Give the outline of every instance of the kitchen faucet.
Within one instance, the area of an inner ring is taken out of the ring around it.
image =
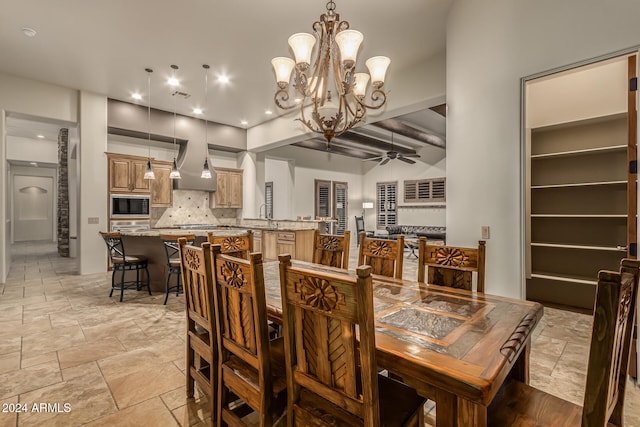
[[[263,218],[262,213],[262,207],[264,207],[264,218],[266,219],[270,219],[267,212],[267,205],[268,204],[264,203],[259,206],[259,218]]]

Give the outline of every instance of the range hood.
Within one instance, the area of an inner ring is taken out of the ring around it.
[[[201,174],[204,162],[203,150],[202,147],[193,147],[195,145],[188,143],[180,144],[177,160],[178,168],[182,178],[173,180],[173,188],[181,190],[195,190],[212,192],[216,191],[217,181],[216,173],[211,166],[211,160],[209,162],[212,178],[208,179],[201,178]]]

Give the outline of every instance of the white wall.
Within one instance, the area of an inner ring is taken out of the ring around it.
[[[265,182],[273,182],[273,218],[284,219],[293,219],[297,218],[293,215],[296,195],[294,191],[295,187],[295,163],[291,160],[271,158],[267,156],[265,160]],[[266,211],[262,210],[263,215]]]
[[[522,297],[524,277],[523,262],[523,215],[521,171],[520,110],[520,78],[640,44],[640,27],[637,22],[640,11],[640,2],[633,0],[619,0],[613,4],[596,0],[580,0],[515,2],[510,0],[479,2],[467,0],[454,0],[447,22],[447,244],[474,245],[481,236],[480,227],[485,224],[491,226],[491,237],[487,244],[486,292],[515,297]]]
[[[12,160],[31,161],[41,163],[45,163],[58,164],[58,147],[57,141],[38,140],[24,137],[7,136],[7,159]]]
[[[8,180],[8,166],[6,160],[6,113],[17,113],[56,120],[71,123],[76,123],[78,118],[78,92],[74,90],[21,78],[4,74],[0,74],[0,121],[0,142],[2,146],[0,153],[0,188],[6,197],[0,198],[0,230],[0,252],[0,282],[4,282],[10,266],[10,256],[9,243],[11,238],[7,221],[9,217],[7,184]]]
[[[79,160],[80,176],[79,181],[80,193],[79,200],[78,247],[80,255],[79,274],[88,274],[106,271],[106,247],[98,232],[108,230],[107,217],[107,162],[105,152],[107,148],[107,100],[104,96],[82,91],[80,93]],[[97,224],[90,224],[89,220],[95,218],[99,219]]]

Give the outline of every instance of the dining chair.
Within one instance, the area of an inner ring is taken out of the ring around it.
[[[219,427],[223,423],[235,426],[246,425],[242,419],[250,408],[256,414],[260,426],[272,426],[284,413],[286,402],[286,375],[284,365],[283,338],[270,341],[269,334],[263,267],[261,253],[251,253],[248,260],[222,254],[220,245],[213,245],[212,250],[212,261],[214,266],[215,294],[217,321],[217,335],[220,364],[218,373],[219,381],[217,409]]]
[[[120,297],[119,301],[122,302],[125,289],[130,289],[134,287],[138,291],[142,288],[146,287],[150,296],[151,295],[150,284],[150,279],[148,267],[148,258],[142,255],[126,255],[122,237],[120,232],[99,232],[107,246],[112,266],[111,290],[108,297],[112,297],[113,292],[116,288],[120,290]],[[135,281],[125,281],[125,273],[128,271],[135,271],[136,275]],[[146,281],[142,282],[140,276],[140,271],[144,271],[145,275]],[[120,272],[120,280],[116,282],[116,275]]]
[[[163,304],[166,305],[171,291],[175,290],[177,297],[182,290],[182,286],[180,260],[178,242],[178,238],[185,238],[188,245],[193,245],[195,238],[195,234],[184,234],[180,235],[172,234],[160,234],[160,239],[162,240],[165,251],[167,265],[166,266],[167,270],[165,284],[165,296]],[[171,278],[175,275],[175,284],[171,287]]]
[[[366,231],[365,228],[364,217],[362,216],[355,216],[355,220],[357,237],[357,245],[361,244],[360,243],[360,238],[361,232],[365,232],[368,237],[373,237],[374,234],[373,231]]]
[[[428,277],[426,283],[468,290],[472,291],[472,273],[477,272],[477,292],[485,292],[485,272],[486,242],[481,239],[478,243],[478,248],[473,248],[437,245],[428,245],[425,237],[420,237],[418,244],[418,269],[417,278],[418,282],[425,282],[425,266]]]
[[[371,265],[373,274],[402,279],[403,269],[404,239],[404,235],[398,235],[396,240],[368,237],[365,232],[360,232],[360,242],[358,262],[358,266],[365,265]]]
[[[624,404],[630,347],[635,316],[640,260],[622,259],[620,272],[600,271],[598,277],[583,407],[559,398],[515,380],[510,380],[497,395],[489,409],[488,425],[497,426],[624,426]]]
[[[339,268],[348,269],[350,240],[350,231],[346,230],[343,235],[320,234],[320,230],[314,230],[314,248],[312,262],[315,263]]]
[[[247,230],[246,235],[236,236],[216,236],[214,231],[208,231],[208,242],[214,245],[221,245],[221,253],[240,258],[249,259],[249,255],[253,250],[253,230]]]
[[[194,395],[194,385],[197,384],[209,400],[212,421],[216,419],[216,409],[218,380],[218,354],[216,320],[214,300],[213,269],[211,262],[211,244],[204,242],[201,248],[196,246],[188,245],[186,238],[180,238],[178,242],[185,299],[185,306],[187,318],[186,351],[186,396],[191,399]]]
[[[357,277],[347,275],[311,270],[292,266],[290,255],[280,255],[280,277],[285,339],[285,351],[288,395],[287,416],[288,426],[417,426],[424,426],[423,400],[415,391],[402,383],[377,374],[372,276],[370,266],[357,267]]]

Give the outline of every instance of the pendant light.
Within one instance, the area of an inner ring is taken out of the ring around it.
[[[208,123],[206,113],[207,104],[208,96],[208,75],[209,65],[205,64],[204,63],[203,68],[205,71],[205,103],[204,107],[205,113],[205,138],[204,143],[206,155],[205,157],[201,178],[206,179],[211,179],[212,175],[210,170],[208,161],[209,157],[208,152]]]
[[[150,149],[151,143],[150,131],[151,127],[151,112],[150,114],[151,108],[150,90],[151,84],[151,74],[153,70],[149,68],[144,69],[148,74],[148,159],[146,168],[144,176],[144,179],[155,179],[155,175],[152,168],[151,161]]]
[[[173,134],[173,143],[174,155],[173,159],[172,168],[169,176],[171,180],[172,179],[181,179],[181,176],[177,166],[176,155],[176,105],[177,101],[176,92],[173,93],[174,99],[174,111]],[[175,74],[178,69],[178,65],[171,65],[171,67],[174,71],[173,70],[173,74],[174,79],[176,78]]]

